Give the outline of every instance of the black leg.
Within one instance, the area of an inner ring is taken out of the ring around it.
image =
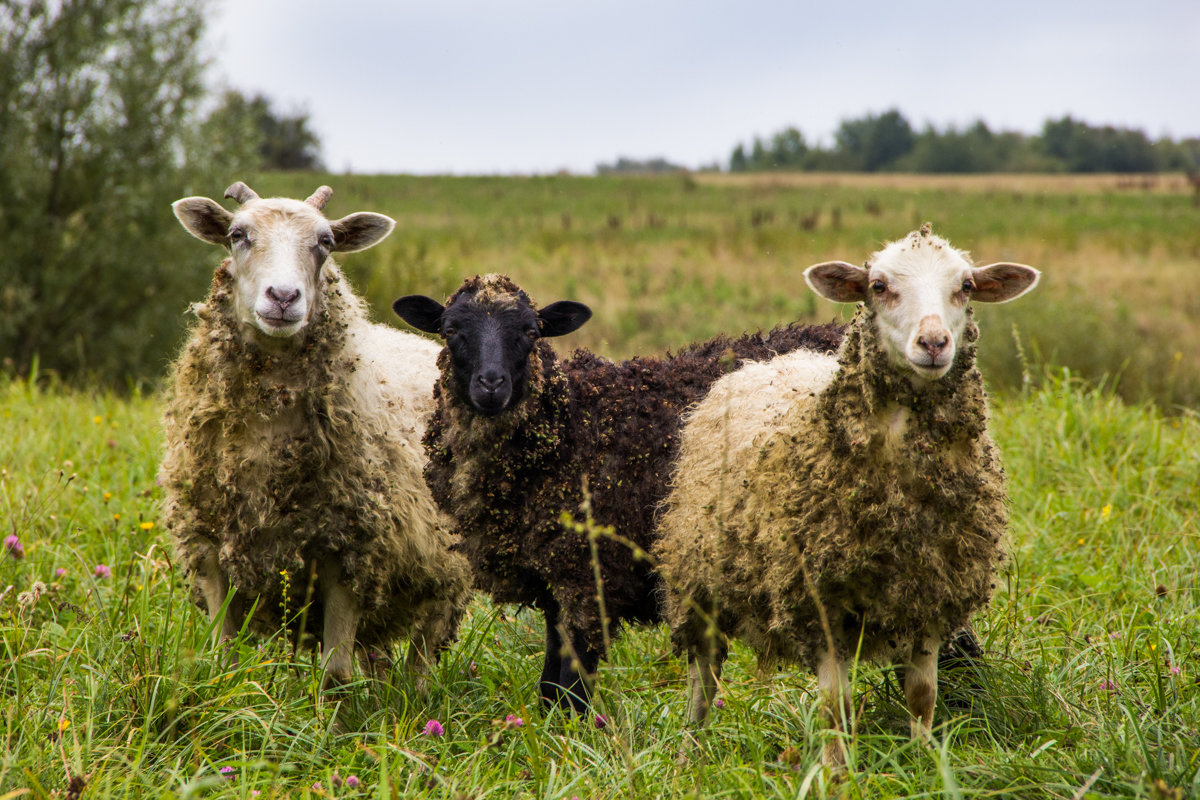
[[[558,629],[559,617],[557,605],[549,606],[543,610],[546,628],[544,664],[539,683],[539,696],[544,707],[549,708],[561,701],[562,690],[559,684],[562,658],[562,640]]]
[[[590,702],[591,676],[596,671],[600,658],[600,650],[591,647],[586,637],[577,631],[571,633],[573,655],[569,653],[562,658],[559,684],[565,691],[559,702],[562,707],[569,705],[578,714],[586,711]],[[573,669],[572,656],[578,657],[580,670]]]

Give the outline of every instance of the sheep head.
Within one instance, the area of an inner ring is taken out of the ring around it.
[[[459,399],[476,413],[486,416],[494,416],[516,405],[525,397],[528,388],[530,356],[538,339],[562,335],[575,331],[590,318],[591,312],[586,305],[571,301],[560,301],[538,310],[528,295],[505,276],[491,274],[467,280],[444,305],[429,297],[414,295],[398,298],[392,307],[400,317],[417,329],[442,336],[450,355],[449,364],[451,383]]]
[[[967,309],[971,301],[997,303],[1010,301],[1033,289],[1041,274],[1030,266],[1004,262],[974,268],[967,252],[953,248],[947,240],[932,234],[929,222],[922,228],[874,253],[862,268],[839,260],[810,266],[804,273],[807,283],[816,293],[836,302],[866,302],[875,312],[875,324],[881,345],[895,365],[907,369],[920,379],[937,380],[950,371],[967,318]]]
[[[276,339],[289,339],[303,330],[313,317],[322,269],[333,252],[351,252],[366,249],[386,237],[396,223],[384,215],[361,211],[334,221],[327,220],[321,210],[333,191],[324,185],[305,201],[282,198],[262,198],[240,180],[229,187],[224,195],[242,204],[232,213],[208,197],[186,197],[173,203],[174,212],[184,227],[197,238],[229,249],[231,258],[226,266],[233,278],[236,312],[244,330],[256,331]]]

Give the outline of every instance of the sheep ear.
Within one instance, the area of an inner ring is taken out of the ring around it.
[[[869,274],[866,269],[841,261],[834,261],[814,265],[805,270],[804,277],[811,289],[823,297],[836,302],[857,302],[866,300]]]
[[[396,224],[394,220],[384,215],[370,212],[357,212],[331,223],[335,243],[333,250],[339,252],[354,252],[367,249],[388,236]]]
[[[572,301],[558,301],[540,310],[538,315],[540,335],[544,337],[560,336],[573,332],[579,328],[591,318],[593,312],[584,304]]]
[[[973,269],[972,274],[976,287],[971,293],[971,299],[978,302],[1001,303],[1015,299],[1033,289],[1040,279],[1040,272],[1034,268],[1021,264],[1002,262]]]
[[[444,310],[443,305],[430,297],[419,295],[409,295],[397,299],[393,304],[393,311],[406,322],[419,330],[430,333],[440,334],[442,317]]]
[[[172,203],[173,211],[185,229],[194,236],[204,241],[229,247],[228,234],[233,214],[211,199],[197,196],[183,198]]]

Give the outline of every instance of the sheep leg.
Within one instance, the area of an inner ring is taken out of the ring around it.
[[[819,655],[817,668],[818,694],[821,700],[828,725],[835,731],[845,731],[849,727],[852,713],[852,706],[847,663],[834,652],[823,650]],[[824,747],[822,760],[824,764],[835,769],[841,769],[845,764],[845,752],[842,737],[838,736],[827,740]]]
[[[562,639],[559,630],[559,610],[556,604],[543,609],[546,627],[544,661],[543,668],[539,682],[539,696],[544,707],[548,709],[561,702],[562,688],[559,682],[563,668],[562,663],[564,659]]]
[[[910,730],[912,739],[930,742],[931,731],[937,692],[938,655],[941,641],[933,636],[925,636],[914,648],[905,672],[904,688],[908,709],[911,715]]]
[[[228,578],[220,566],[217,554],[213,551],[206,554],[196,577],[196,582],[200,589],[205,602],[210,622],[215,621],[220,613],[230,590]],[[236,592],[230,601],[220,625],[213,630],[213,646],[217,646],[236,637],[241,623],[241,604]]]
[[[689,720],[698,726],[703,726],[706,722],[717,691],[717,686],[723,661],[711,658],[709,654],[701,652],[689,653],[688,676]]]
[[[322,689],[326,690],[351,679],[356,633],[361,614],[361,607],[349,588],[342,581],[342,572],[339,564],[330,558],[319,561],[317,568],[324,613],[322,643],[323,649],[322,662],[323,672]]]
[[[559,699],[560,706],[566,707],[568,703],[575,712],[581,714],[586,711],[590,702],[591,684],[600,660],[600,650],[592,646],[585,633],[574,630],[571,635],[571,651],[561,659],[561,666],[558,684],[563,688],[563,694]]]

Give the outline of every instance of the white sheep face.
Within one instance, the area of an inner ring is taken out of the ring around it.
[[[321,272],[331,253],[366,249],[387,236],[395,222],[384,215],[362,212],[331,222],[319,210],[332,192],[324,186],[306,201],[281,198],[262,199],[241,183],[232,185],[225,195],[242,201],[242,207],[233,214],[209,198],[197,197],[183,198],[172,205],[183,226],[199,239],[228,247],[232,258],[228,268],[234,279],[235,310],[244,330],[282,341],[298,335],[310,322],[315,310]]]
[[[966,322],[966,311],[970,302],[1007,302],[1034,288],[1041,273],[1022,264],[1000,263],[974,268],[967,253],[954,248],[943,238],[931,234],[928,225],[874,253],[862,268],[840,261],[814,265],[805,271],[805,279],[815,292],[835,302],[866,302],[876,311],[875,322],[882,347],[895,365],[910,370],[918,379],[935,380],[945,375],[952,366]]]

